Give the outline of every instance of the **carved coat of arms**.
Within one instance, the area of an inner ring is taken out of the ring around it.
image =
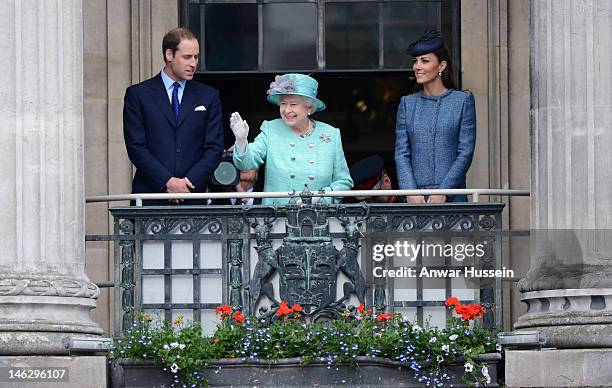
[[[279,303],[274,297],[275,292],[274,287],[269,281],[275,272],[279,275],[279,292],[281,299],[290,305],[301,304],[304,313],[312,319],[327,318],[337,318],[345,309],[344,304],[354,293],[362,304],[365,298],[366,285],[357,260],[359,251],[359,227],[365,218],[351,221],[347,218],[338,217],[345,229],[347,237],[341,250],[335,249],[329,232],[328,213],[332,208],[324,204],[312,204],[307,200],[300,204],[288,204],[287,209],[287,219],[286,223],[287,235],[278,249],[273,250],[269,236],[272,222],[268,219],[261,223],[253,223],[257,241],[258,262],[249,285],[249,294],[254,315],[260,298],[265,295],[272,303],[273,309],[266,315],[270,316]],[[339,300],[336,295],[338,276],[341,271],[350,280],[343,284],[343,295]]]

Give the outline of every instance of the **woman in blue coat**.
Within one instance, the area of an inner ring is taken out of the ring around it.
[[[325,109],[325,104],[317,98],[318,82],[311,77],[301,74],[286,74],[281,76],[277,76],[267,92],[267,101],[279,106],[280,118],[262,123],[260,133],[251,144],[247,142],[249,127],[236,111],[231,115],[230,126],[236,138],[233,156],[236,167],[241,170],[256,169],[265,162],[265,172],[264,191],[279,192],[302,192],[306,184],[311,191],[316,192],[322,189],[326,191],[351,190],[353,184],[344,155],[339,129],[310,118],[311,114]],[[261,204],[286,204],[290,198],[265,198]]]
[[[476,119],[474,98],[471,93],[458,90],[454,84],[452,65],[449,53],[439,31],[427,31],[424,36],[409,46],[408,51],[415,59],[413,68],[419,91],[402,97],[399,106],[397,115],[395,155],[398,180],[401,189],[457,189],[466,188],[465,177],[472,161],[476,137]],[[463,195],[449,196],[437,195],[426,196],[407,196],[408,203],[424,203],[467,202],[467,196]]]

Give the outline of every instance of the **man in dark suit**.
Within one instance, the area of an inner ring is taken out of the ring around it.
[[[150,79],[129,87],[125,94],[123,118],[125,142],[130,159],[137,169],[132,184],[132,193],[176,193],[205,192],[209,179],[219,163],[224,148],[221,106],[218,92],[213,88],[192,80],[197,67],[200,49],[196,37],[188,29],[177,28],[170,31],[164,36],[162,44],[165,66],[159,74]],[[145,201],[147,205],[168,205],[168,201]],[[189,201],[189,204],[205,204],[205,201]],[[183,202],[174,199],[173,203]]]

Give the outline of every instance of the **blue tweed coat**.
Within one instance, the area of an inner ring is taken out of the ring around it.
[[[400,189],[453,188],[466,188],[465,177],[472,160],[475,146],[476,130],[475,102],[472,93],[450,89],[439,96],[427,96],[420,92],[402,97],[399,106],[397,115],[395,156],[398,180]],[[467,201],[467,196],[449,196],[448,201]]]
[[[255,169],[265,162],[265,172],[264,191],[279,192],[302,192],[306,183],[311,191],[315,192],[321,189],[329,190],[350,190],[353,186],[344,154],[339,130],[323,122],[315,121],[315,128],[309,136],[301,137],[294,133],[280,118],[270,121],[263,121],[260,133],[253,142],[248,144],[244,153],[240,154],[235,146],[233,155],[235,165],[240,169]],[[284,204],[288,202],[289,198],[265,198],[261,204]]]

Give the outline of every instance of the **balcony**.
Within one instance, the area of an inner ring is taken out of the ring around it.
[[[312,198],[322,194],[302,193],[286,206],[141,206],[111,207],[110,212],[114,221],[113,235],[88,235],[86,241],[111,241],[114,254],[114,326],[116,332],[130,325],[140,311],[168,320],[174,320],[179,314],[201,324],[205,333],[211,333],[216,325],[215,307],[224,304],[264,317],[269,316],[281,299],[301,298],[301,304],[311,303],[311,319],[333,318],[333,314],[362,303],[379,311],[399,312],[409,319],[438,326],[444,325],[449,313],[443,302],[451,295],[472,303],[482,303],[490,313],[485,316],[484,325],[495,331],[501,330],[503,321],[502,286],[504,281],[512,280],[512,273],[502,268],[502,255],[508,246],[503,242],[502,219],[503,203],[451,203],[432,205],[392,204],[328,204],[324,201],[312,204]],[[258,264],[265,260],[262,247],[266,245],[280,267],[263,271]],[[466,190],[478,201],[478,194],[529,195],[523,191]],[[345,258],[355,247],[353,262],[359,265],[364,284],[359,285],[355,269],[348,269]],[[136,199],[138,203],[152,195],[88,198],[90,202],[114,199]],[[312,248],[322,244],[327,246],[324,255],[319,251],[310,256],[302,249],[305,244]],[[457,251],[457,246],[479,246],[481,254]],[[302,298],[312,298],[314,289],[326,289],[318,300],[308,302]],[[287,193],[251,193],[255,195],[287,196]],[[317,259],[326,256],[333,257],[332,262],[322,264]],[[479,271],[492,274],[499,270],[494,277],[478,277]],[[358,195],[362,192],[339,192],[326,194]],[[393,194],[414,194],[410,191],[388,191]]]

